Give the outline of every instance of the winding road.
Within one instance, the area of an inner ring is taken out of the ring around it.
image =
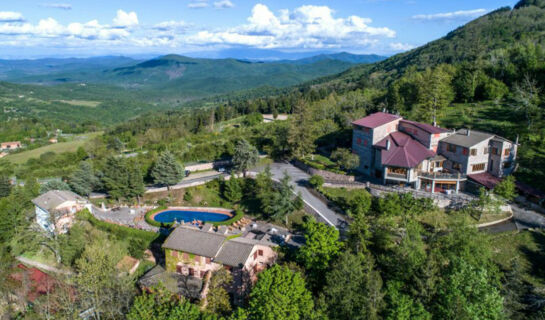
[[[343,216],[338,214],[327,206],[323,201],[311,193],[305,186],[306,183],[310,177],[307,173],[288,163],[272,163],[270,166],[273,179],[279,180],[283,177],[285,172],[289,175],[296,194],[300,194],[305,204],[309,207],[327,223],[330,225],[334,226],[338,229],[344,229],[347,225],[347,223]],[[259,172],[263,171],[266,167],[260,167],[255,170]]]

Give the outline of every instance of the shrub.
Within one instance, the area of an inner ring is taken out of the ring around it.
[[[143,257],[144,250],[148,249],[147,248],[147,245],[145,241],[139,238],[130,238],[128,244],[128,248],[127,248],[130,255],[131,256],[135,258],[140,259]]]
[[[192,200],[193,198],[192,194],[190,190],[188,190],[184,193],[183,200],[188,202]]]
[[[321,188],[324,183],[325,182],[323,177],[318,175],[314,175],[309,179],[309,183],[313,188],[317,189]]]

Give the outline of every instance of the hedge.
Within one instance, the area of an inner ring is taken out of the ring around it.
[[[167,227],[173,224],[168,224],[162,223],[155,220],[151,218],[152,215],[160,211],[166,210],[168,208],[165,206],[161,206],[157,208],[149,211],[145,214],[145,221],[150,225],[158,227]]]
[[[234,216],[227,220],[223,221],[216,222],[212,222],[213,225],[216,226],[226,225],[230,225],[238,221],[244,217],[244,213],[239,209],[237,209]]]
[[[143,230],[136,229],[128,227],[110,223],[100,220],[96,218],[86,209],[81,211],[77,214],[78,218],[86,220],[94,226],[99,229],[110,233],[121,239],[134,238],[138,238],[150,243],[157,239],[161,235],[157,233]]]

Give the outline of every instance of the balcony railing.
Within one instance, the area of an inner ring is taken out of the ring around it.
[[[407,179],[407,175],[406,174],[402,174],[398,173],[387,172],[386,177],[386,178],[401,179],[405,180]]]
[[[459,181],[467,179],[467,175],[458,173],[447,173],[439,172],[433,173],[423,172],[419,172],[418,175],[423,178],[433,180],[459,180]]]

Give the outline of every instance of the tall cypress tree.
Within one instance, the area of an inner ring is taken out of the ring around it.
[[[145,192],[145,187],[141,170],[139,166],[136,162],[131,162],[129,165],[128,179],[129,190],[128,198],[137,198],[138,202],[140,202],[140,198]]]
[[[162,185],[166,185],[168,190],[170,190],[170,186],[174,185],[178,183],[182,180],[185,175],[184,169],[182,165],[177,162],[174,156],[170,151],[166,150],[160,155],[151,172],[151,175],[154,180],[154,183]]]
[[[0,176],[0,198],[5,197],[7,197],[11,192],[11,184],[9,178],[6,176]]]

